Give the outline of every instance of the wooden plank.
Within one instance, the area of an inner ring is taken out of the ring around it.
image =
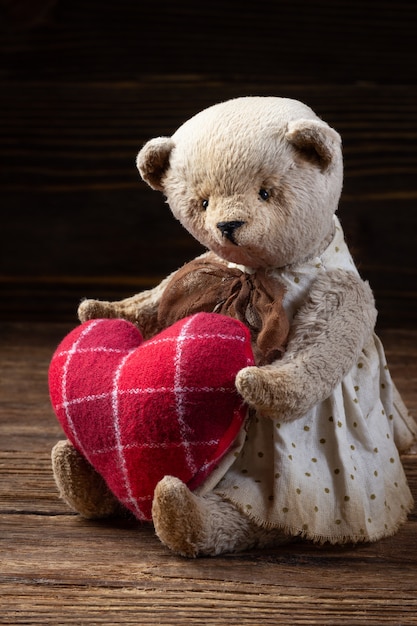
[[[36,623],[42,619],[51,624],[59,616],[59,623],[87,623],[97,620],[102,623],[124,624],[136,619],[142,624],[181,624],[186,619],[196,624],[203,619],[212,623],[275,623],[278,618],[292,624],[313,623],[327,624],[343,618],[349,623],[361,624],[366,616],[370,623],[406,624],[416,623],[415,561],[408,556],[413,553],[415,527],[399,536],[401,540],[391,547],[391,555],[384,550],[384,541],[379,547],[332,551],[296,547],[220,558],[188,561],[167,553],[148,530],[139,532],[85,522],[72,518],[66,525],[65,518],[15,518],[13,528],[21,527],[20,533],[10,530],[5,537],[12,548],[2,551],[2,573],[0,577],[0,593],[3,619],[9,618],[12,623]]]
[[[360,590],[343,598],[321,594],[306,597],[297,592],[281,593],[274,587],[248,588],[243,585],[237,593],[226,583],[222,583],[222,590],[214,589],[208,583],[199,591],[185,582],[175,590],[155,588],[155,584],[145,582],[132,589],[92,588],[51,585],[45,590],[46,596],[37,594],[37,586],[26,587],[22,594],[16,597],[14,607],[7,602],[0,623],[27,624],[51,624],[58,619],[60,624],[141,624],[175,625],[192,624],[260,624],[318,624],[322,625],[342,623],[342,619],[350,625],[376,624],[416,624],[415,601],[408,593],[388,593],[370,598],[364,598]]]
[[[389,2],[380,0],[377,12],[373,0],[363,0],[359,3],[342,0],[336,4],[328,0],[313,4],[302,0],[274,3],[260,7],[248,1],[218,0],[197,4],[191,0],[183,0],[176,4],[162,0],[157,5],[138,3],[133,0],[122,0],[116,5],[95,0],[61,0],[50,5],[39,21],[24,20],[28,2],[13,3],[3,0],[3,17],[9,17],[9,28],[3,28],[2,50],[7,62],[0,75],[28,79],[35,75],[42,79],[60,81],[64,75],[71,81],[133,80],[144,74],[208,74],[220,71],[231,80],[236,77],[279,75],[283,82],[293,82],[298,79],[307,84],[332,82],[336,85],[359,80],[385,83],[412,84],[416,77],[414,28],[417,8],[412,1]],[[12,4],[20,5],[16,11]],[[27,27],[18,29],[19,23]]]
[[[337,88],[327,85],[285,85],[277,81],[228,82],[222,78],[212,82],[203,76],[171,82],[151,77],[128,83],[82,83],[75,86],[68,82],[46,85],[40,82],[5,83],[0,104],[0,116],[2,207],[7,215],[0,233],[2,254],[0,274],[0,315],[2,319],[74,319],[77,306],[83,296],[117,300],[158,282],[164,276],[202,251],[201,246],[174,220],[161,195],[141,184],[134,163],[136,152],[147,138],[161,134],[170,134],[186,117],[219,100],[249,93],[285,95],[306,101],[343,134],[346,174],[339,214],[363,277],[369,279],[377,297],[381,325],[415,324],[417,317],[417,226],[414,206],[417,195],[416,178],[417,95],[415,86],[342,85]],[[35,213],[38,223],[33,237]]]

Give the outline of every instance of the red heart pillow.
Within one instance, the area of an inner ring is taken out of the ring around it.
[[[238,370],[254,363],[248,329],[239,321],[219,314],[199,313],[178,322],[150,340],[144,342],[137,328],[129,322],[119,319],[101,319],[89,321],[76,328],[63,340],[52,358],[49,373],[50,394],[53,407],[67,437],[75,447],[103,477],[116,497],[141,520],[150,520],[153,494],[156,484],[167,474],[177,476],[194,490],[208,475],[233,442],[243,423],[247,409],[235,388],[234,381]]]

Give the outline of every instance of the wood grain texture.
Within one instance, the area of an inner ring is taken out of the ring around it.
[[[170,134],[192,114],[218,101],[242,95],[283,95],[304,100],[341,133],[344,144],[346,175],[340,215],[363,276],[369,279],[377,297],[380,326],[414,326],[417,319],[416,269],[417,265],[417,170],[416,125],[417,79],[416,4],[411,0],[374,2],[369,0],[307,2],[302,0],[255,3],[231,0],[160,2],[156,5],[127,0],[116,3],[93,0],[0,0],[0,178],[2,227],[0,231],[0,319],[74,320],[78,302],[84,297],[118,299],[155,284],[163,277],[202,250],[172,217],[161,196],[140,182],[134,162],[138,149],[150,137]]]
[[[415,50],[414,28],[417,16],[416,5],[410,0],[395,2],[381,0],[376,7],[374,0],[340,0],[337,4],[327,0],[312,3],[301,0],[266,1],[256,4],[248,0],[214,0],[204,3],[183,0],[173,3],[162,0],[157,4],[120,0],[117,4],[95,0],[58,0],[54,3],[45,1],[46,9],[38,22],[30,21],[31,6],[29,0],[0,0],[3,7],[3,50],[9,63],[13,63],[13,75],[22,80],[35,75],[42,79],[60,81],[63,75],[72,80],[126,80],[145,74],[215,74],[219,71],[228,76],[278,76],[287,82],[343,84],[363,80],[385,83],[410,84],[416,79],[415,59],[410,58]],[[11,71],[6,66],[2,73],[6,78]],[[21,5],[20,16],[13,4]]]
[[[416,549],[417,518],[415,510],[396,536],[373,544],[340,547],[316,546],[307,542],[298,542],[273,549],[190,560],[174,556],[160,544],[150,525],[144,525],[130,518],[101,522],[86,521],[71,513],[57,495],[50,467],[50,448],[63,436],[49,404],[46,376],[50,357],[57,344],[70,328],[67,324],[0,323],[0,624],[109,624],[156,625],[211,624],[216,625],[303,624],[402,625],[417,624]],[[413,414],[417,416],[417,331],[387,330],[381,333],[392,374]],[[413,494],[417,498],[417,456],[407,456],[403,461]]]

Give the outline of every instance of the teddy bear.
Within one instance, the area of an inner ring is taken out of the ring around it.
[[[118,302],[84,300],[79,307],[80,322],[97,319],[125,319],[136,325],[147,340],[186,317],[204,311],[238,318],[249,327],[255,363],[240,368],[235,377],[235,386],[248,408],[248,416],[231,449],[194,491],[175,475],[165,475],[154,488],[151,517],[158,537],[172,552],[189,557],[260,548],[297,538],[339,544],[373,541],[396,533],[414,504],[399,456],[414,443],[417,430],[391,378],[381,342],[375,333],[376,309],[370,285],[361,278],[347,246],[337,211],[343,180],[342,137],[306,105],[290,98],[252,96],[233,99],[207,108],[184,123],[173,135],[149,140],[138,153],[137,166],[143,180],[164,195],[174,216],[207,251],[168,276],[158,286]],[[57,443],[52,454],[55,478],[62,497],[85,517],[101,517],[120,511],[120,504],[100,476],[68,441]]]

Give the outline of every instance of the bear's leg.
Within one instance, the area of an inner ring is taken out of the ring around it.
[[[70,507],[86,518],[90,519],[107,517],[122,511],[122,507],[108,488],[104,480],[94,469],[78,452],[69,441],[60,441],[53,447],[51,456],[54,477],[61,497]]]
[[[239,551],[255,547],[260,547],[288,541],[289,537],[277,529],[269,530],[258,527],[230,503],[214,493],[201,497],[192,493],[182,481],[171,476],[167,476],[158,483],[155,490],[152,511],[153,521],[157,535],[165,545],[178,554],[189,557],[204,555],[214,556],[227,552]]]

